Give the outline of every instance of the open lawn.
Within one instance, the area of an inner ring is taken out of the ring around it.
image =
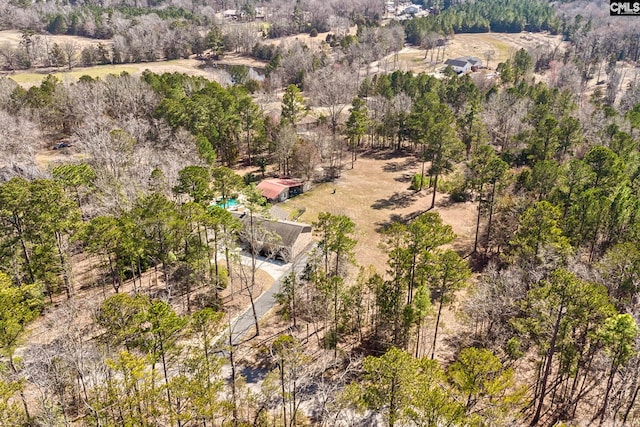
[[[29,87],[40,83],[48,74],[52,74],[64,81],[73,82],[77,81],[81,76],[86,75],[96,78],[100,78],[109,75],[117,75],[123,72],[134,75],[141,75],[146,69],[156,73],[173,72],[178,72],[190,75],[200,75],[211,79],[215,79],[215,70],[199,68],[203,63],[195,59],[178,59],[180,60],[150,62],[146,63],[128,64],[100,65],[92,67],[75,67],[70,71],[62,68],[58,69],[34,70],[5,74],[10,78],[25,87]]]
[[[69,35],[61,35],[39,34],[35,36],[45,39],[51,45],[54,43],[60,44],[68,42],[76,43],[80,49],[90,45],[96,46],[101,43],[107,47],[110,47],[112,42],[109,40],[94,39],[85,37]],[[0,32],[0,45],[6,44],[13,47],[17,47],[22,40],[22,32],[15,30],[4,30]]]
[[[109,75],[117,75],[123,72],[134,75],[141,75],[146,69],[155,73],[175,72],[198,76],[202,76],[211,80],[219,80],[220,73],[218,69],[206,66],[203,61],[192,58],[175,60],[138,63],[105,65],[99,65],[91,67],[75,67],[70,71],[63,68],[20,71],[13,73],[2,73],[26,88],[38,84],[49,74],[53,74],[64,81],[73,82],[77,81],[81,76],[87,75],[97,79]],[[227,65],[244,65],[252,67],[265,67],[263,62],[235,54],[229,54],[214,64]]]
[[[431,194],[425,191],[418,193],[409,188],[412,175],[420,171],[421,165],[410,153],[395,153],[391,151],[381,151],[362,156],[356,161],[354,169],[350,169],[350,163],[345,164],[346,169],[340,178],[333,183],[326,183],[316,186],[310,191],[278,205],[293,216],[304,210],[298,221],[310,223],[317,220],[319,212],[348,215],[356,223],[356,262],[363,266],[373,265],[379,273],[385,276],[387,257],[381,245],[383,238],[380,231],[393,220],[408,220],[427,210],[431,202]],[[450,203],[447,194],[437,194],[435,212],[440,214],[444,222],[452,227],[457,236],[451,247],[463,256],[468,255],[473,245],[477,207],[476,203]],[[451,341],[456,332],[462,329],[453,309],[447,308],[442,313],[436,356],[445,360],[451,356]],[[264,322],[264,335],[275,335],[288,325],[272,317]],[[433,334],[433,317],[423,331],[421,354],[429,354],[431,347],[431,338]],[[458,294],[460,300],[464,298],[465,291]],[[410,348],[416,345],[411,343]]]
[[[316,221],[319,213],[325,211],[335,214],[348,215],[356,224],[356,259],[358,264],[366,266],[372,264],[382,273],[385,269],[386,256],[380,246],[382,239],[380,232],[385,226],[394,220],[405,220],[425,211],[430,205],[432,195],[425,192],[418,193],[408,188],[412,175],[419,172],[421,166],[412,155],[392,153],[388,150],[361,157],[356,161],[353,170],[348,163],[342,176],[333,183],[325,183],[314,188],[309,192],[289,200],[279,206],[293,214],[305,208],[305,212],[297,220],[310,223]],[[466,255],[472,242],[475,223],[476,207],[473,203],[449,204],[447,195],[437,195],[436,212],[440,213],[445,223],[451,225],[458,237],[454,245],[455,249]]]
[[[463,56],[473,56],[481,58],[483,63],[493,69],[500,63],[510,58],[517,50],[524,48],[531,51],[537,48],[543,48],[552,50],[556,48],[562,49],[566,48],[566,42],[562,42],[562,36],[556,36],[544,33],[518,33],[514,34],[502,33],[480,33],[476,34],[456,34],[449,41],[444,50],[444,59],[442,51],[434,50],[427,53],[425,49],[409,46],[402,49],[398,54],[396,68],[404,71],[423,72],[433,72],[444,68],[444,60]],[[393,54],[380,62],[383,69],[385,63],[393,62]],[[440,57],[436,63],[436,53]]]

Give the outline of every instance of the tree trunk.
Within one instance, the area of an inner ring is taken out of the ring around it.
[[[61,232],[55,231],[56,244],[58,251],[59,260],[60,260],[63,279],[66,295],[68,299],[71,297],[72,289],[69,276],[69,269],[64,252],[62,246],[63,245]]]
[[[287,426],[286,395],[284,376],[284,361],[281,359],[278,365],[280,373],[281,390],[282,396],[283,420],[283,426]]]
[[[334,288],[334,330],[335,338],[334,336],[335,341],[334,348],[334,359],[337,359],[338,341],[338,283],[339,282],[335,281]]]
[[[295,272],[292,276],[293,281],[292,282],[291,295],[292,293],[292,307],[291,305],[292,310],[291,317],[292,315],[293,327],[295,331],[297,329],[296,308],[296,294],[295,290],[297,282],[297,278],[295,274]]]
[[[622,423],[623,426],[627,424],[627,420],[630,413],[632,409],[635,405],[635,402],[640,391],[640,386],[636,386],[633,396],[626,410],[623,418]]]
[[[435,202],[437,190],[438,175],[435,175],[433,185],[433,192],[431,204],[430,209],[433,209],[435,206]]]
[[[477,216],[475,234],[474,244],[473,251],[474,255],[477,251],[477,249],[479,238],[479,233],[481,217],[482,195],[482,185],[479,190],[478,207],[477,212]]]
[[[553,333],[546,359],[544,372],[541,380],[540,391],[540,395],[534,416],[530,424],[531,427],[535,427],[540,419],[546,393],[548,379],[551,372],[553,357],[555,352],[555,348],[564,307],[564,301],[558,309],[558,313],[554,327]]]
[[[422,324],[422,321],[421,321],[417,324],[416,339],[415,356],[416,360],[419,356],[420,340]]]
[[[236,384],[236,375],[234,359],[234,348],[232,340],[232,334],[230,329],[231,325],[229,321],[229,348],[230,346],[229,355],[231,368],[232,408],[233,426],[237,427],[238,423],[237,395]]]
[[[433,340],[432,346],[431,359],[432,361],[435,357],[435,352],[437,337],[441,314],[443,303],[444,292],[443,292],[440,297],[440,302],[436,321]]]
[[[394,333],[393,344],[398,345],[399,332],[400,298],[400,291],[401,287],[399,275],[398,266],[396,266],[395,277],[394,283],[395,283],[394,291],[395,295],[394,308],[394,327],[393,329]]]
[[[254,213],[250,212],[250,216],[251,238],[252,239],[251,246],[251,259],[252,263],[251,274],[251,288],[247,290],[249,295],[255,324],[255,337],[259,336],[259,323],[256,310],[254,301],[253,294],[255,283],[256,262],[255,243],[255,234],[253,216]]]
[[[295,427],[297,423],[296,424],[296,419],[297,411],[298,407],[296,403],[296,375],[294,370],[292,385],[291,394],[290,422],[290,427]]]
[[[415,274],[418,249],[417,251],[414,247],[411,269],[410,282],[409,280],[407,295],[407,304],[411,304],[413,296],[413,291],[415,284]]]
[[[111,256],[109,253],[108,258],[109,264],[112,281],[112,285],[116,293],[120,292],[119,291],[119,285],[116,276],[116,272],[113,265],[113,259],[112,261]]]
[[[162,340],[160,342],[161,359],[163,368],[163,373],[165,380],[166,389],[167,401],[169,406],[167,407],[171,408],[171,394],[169,384],[168,373],[166,361],[166,358]]]
[[[392,381],[391,388],[390,404],[389,413],[389,427],[394,427],[396,420],[398,407],[397,409],[396,386],[396,381],[395,377]]]
[[[21,246],[26,266],[26,269],[29,276],[31,282],[34,282],[35,280],[34,274],[32,269],[30,256],[26,244],[24,237],[24,233],[21,221],[19,215],[16,213],[14,213],[15,222],[14,225],[16,229]]]
[[[25,413],[26,418],[29,420],[31,419],[25,394],[24,393],[23,389],[21,389],[19,393],[23,406]],[[16,367],[14,361],[12,353],[10,356],[9,354],[9,362],[12,372],[17,375],[18,371]]]
[[[492,187],[491,198],[490,196],[489,207],[489,215],[485,237],[486,242],[485,243],[486,245],[485,250],[485,254],[488,253],[489,249],[490,235],[492,223],[493,215],[494,203],[495,191],[496,183],[494,182]]]
[[[247,124],[247,128],[246,141],[247,147],[248,165],[250,166],[252,165],[251,150],[251,145],[250,130],[250,126],[248,122]]]
[[[614,357],[612,361],[609,377],[608,379],[605,393],[602,406],[600,410],[600,415],[599,426],[603,425],[606,414],[610,392],[612,388],[615,375],[617,371],[616,358]]]

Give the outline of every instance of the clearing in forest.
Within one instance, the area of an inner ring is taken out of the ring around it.
[[[317,220],[319,213],[324,211],[348,216],[355,222],[357,245],[355,250],[357,263],[364,266],[373,264],[380,273],[384,272],[387,258],[380,246],[382,239],[380,232],[385,226],[394,220],[406,220],[426,211],[430,205],[431,197],[426,191],[416,192],[409,188],[412,175],[420,172],[421,164],[413,155],[388,151],[379,151],[361,157],[354,163],[354,169],[350,169],[350,163],[345,163],[345,169],[341,177],[332,183],[324,183],[317,186],[310,191],[287,201],[279,206],[288,211],[292,216],[304,211],[298,220],[302,222],[310,223]],[[438,193],[435,211],[440,214],[444,222],[450,225],[458,236],[454,245],[455,249],[466,255],[473,241],[475,226],[476,205],[470,202],[450,204],[448,195]]]
[[[563,49],[568,45],[562,41],[562,36],[545,33],[524,33],[490,33],[456,34],[451,37],[444,50],[444,59],[442,50],[437,50],[427,52],[422,48],[408,46],[402,49],[398,55],[397,68],[403,71],[424,72],[433,72],[444,68],[444,60],[465,56],[473,56],[482,59],[484,65],[488,65],[490,69],[495,69],[498,63],[503,62],[512,57],[515,52],[522,48],[532,51],[536,49],[548,50]],[[436,53],[441,57],[436,64]],[[392,60],[394,56],[388,56],[386,60]]]

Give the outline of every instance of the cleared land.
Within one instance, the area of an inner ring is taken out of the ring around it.
[[[277,205],[289,213],[291,218],[304,211],[297,220],[309,223],[316,221],[320,212],[348,215],[355,223],[357,244],[355,248],[356,263],[366,267],[372,264],[381,275],[387,270],[387,255],[382,247],[383,237],[379,232],[393,220],[406,220],[426,211],[431,204],[431,193],[414,191],[409,188],[411,176],[421,170],[421,165],[412,154],[381,151],[364,155],[357,160],[353,170],[347,162],[342,176],[334,182],[321,184],[308,192]],[[437,194],[435,212],[440,214],[444,222],[452,227],[457,237],[452,247],[464,256],[472,250],[477,205],[473,203],[450,203],[448,194]],[[442,313],[436,356],[442,359],[450,358],[450,335],[461,330],[460,321],[455,314],[455,309],[447,308]],[[272,337],[285,330],[290,325],[274,316],[268,316],[262,320],[264,337]],[[434,321],[430,318],[423,331],[423,337],[432,337]],[[424,339],[421,348],[422,355],[431,350],[431,340]],[[250,345],[258,346],[265,341],[261,340]],[[307,343],[312,349],[315,341],[311,340]],[[459,297],[463,300],[465,292],[460,292]]]
[[[336,182],[322,184],[304,194],[289,200],[279,206],[286,210],[292,215],[304,210],[298,221],[310,223],[317,220],[319,213],[325,211],[330,213],[348,215],[356,224],[356,237],[358,241],[355,251],[358,264],[366,266],[372,264],[381,272],[385,271],[386,255],[380,245],[382,241],[381,230],[393,220],[405,220],[427,210],[431,201],[431,195],[424,191],[418,192],[409,189],[411,177],[420,170],[420,164],[412,155],[384,151],[361,157],[356,161],[354,169],[348,169],[350,164],[345,165],[347,169]],[[438,194],[435,211],[441,215],[444,222],[451,225],[458,238],[454,247],[462,252],[468,252],[468,246],[472,243],[475,224],[476,205],[472,203],[449,204],[447,195]]]
[[[77,44],[79,48],[83,48],[89,45],[93,45],[96,46],[101,43],[107,47],[111,46],[112,41],[108,40],[93,39],[85,37],[68,35],[55,35],[44,34],[35,36],[44,38],[51,44],[56,43],[61,44],[67,42],[72,42]],[[4,30],[0,32],[0,45],[7,44],[13,47],[17,47],[20,43],[22,39],[22,34],[20,31],[12,30]]]
[[[189,75],[202,76],[212,80],[218,80],[219,72],[216,68],[206,67],[204,62],[196,59],[180,59],[178,60],[128,64],[99,65],[91,67],[75,67],[70,71],[62,69],[47,69],[43,70],[19,72],[5,75],[25,87],[29,87],[40,83],[48,74],[52,74],[64,81],[73,82],[77,81],[81,76],[87,75],[95,78],[121,74],[123,72],[134,75],[141,75],[146,69],[155,73],[174,72],[183,73]],[[229,55],[229,62],[223,61],[218,62],[221,64],[232,64],[235,62],[250,65],[244,61],[247,57],[238,62],[238,55]],[[262,66],[262,62],[254,61],[258,64],[250,66]]]
[[[487,62],[490,69],[495,69],[498,63],[506,61],[519,49],[524,48],[530,51],[537,49],[552,50],[557,48],[564,49],[568,44],[562,41],[562,36],[543,33],[478,33],[476,34],[456,34],[449,41],[444,50],[444,60],[464,56],[472,56],[479,57],[486,66]],[[433,72],[443,68],[442,51],[427,52],[423,49],[409,46],[404,48],[399,52],[397,68],[404,71],[425,72]],[[394,57],[389,57],[382,61],[390,61]],[[440,57],[436,64],[436,52]]]
[[[220,76],[219,70],[211,66],[204,61],[193,58],[163,61],[106,65],[98,65],[91,67],[75,67],[70,71],[64,67],[56,68],[44,68],[13,72],[0,72],[0,76],[4,75],[12,79],[26,88],[40,83],[47,75],[52,74],[64,81],[75,82],[82,76],[87,75],[94,78],[104,77],[111,74],[117,75],[123,72],[134,75],[141,75],[146,69],[155,73],[174,72],[202,76],[212,80],[218,80]],[[89,45],[97,46],[100,42],[109,48],[112,42],[108,40],[99,40],[76,36],[56,35],[37,35],[47,40],[48,44],[58,43],[73,42],[81,49]],[[265,62],[242,56],[236,53],[228,53],[220,61],[215,61],[215,65],[243,65],[260,68],[266,66]],[[14,47],[18,47],[22,38],[20,31],[6,30],[0,32],[0,46],[7,45]]]
[[[487,63],[487,52],[494,52],[489,62],[490,69],[511,57],[514,52],[523,47],[532,50],[537,48],[552,49],[559,47],[563,50],[567,43],[561,41],[561,37],[543,33],[519,33],[515,34],[495,33],[481,33],[477,34],[457,34],[451,38],[444,52],[444,59],[453,58],[460,56],[477,56]],[[132,64],[103,65],[85,68],[77,67],[70,71],[62,69],[50,69],[22,71],[6,75],[26,87],[39,83],[47,74],[52,73],[64,80],[74,81],[83,75],[88,75],[94,78],[124,72],[137,75],[148,69],[156,73],[169,72],[179,72],[191,75],[199,75],[215,80],[218,73],[215,68],[205,68],[203,62],[193,58],[168,61],[149,62]],[[406,46],[397,55],[391,55],[370,65],[369,72],[390,72],[396,69],[418,72],[433,72],[443,67],[442,51],[437,64],[431,62],[431,51],[425,56],[425,50],[410,46]],[[297,41],[307,44],[312,50],[320,50],[328,33],[321,33],[316,37],[310,37],[307,33],[275,39],[262,40],[264,44],[289,45]],[[266,63],[234,53],[227,53],[223,59],[214,63],[222,65],[244,65],[252,67],[264,67]],[[81,47],[91,44],[103,43],[109,45],[111,41],[97,40],[74,36],[59,36],[41,35],[53,43],[62,43],[66,41],[73,41]],[[16,47],[22,38],[19,31],[0,31],[0,45],[7,43]],[[356,26],[349,32],[355,34]]]

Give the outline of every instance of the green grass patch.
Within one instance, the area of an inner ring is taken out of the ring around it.
[[[62,80],[77,80],[82,76],[87,75],[93,78],[97,78],[106,76],[110,74],[118,74],[125,72],[132,74],[136,73],[140,71],[140,67],[128,65],[107,65],[103,66],[98,66],[79,70],[65,71],[50,73]],[[34,72],[18,72],[7,77],[9,77],[19,84],[37,84],[46,78],[47,74]]]
[[[499,39],[496,33],[480,33],[476,34],[462,34],[456,35],[464,44],[483,43],[481,42],[491,45],[495,53],[494,59],[492,61],[504,57],[508,58],[515,49],[515,44],[510,44],[509,42]],[[513,37],[520,37],[521,33],[509,35]],[[486,60],[483,56],[482,60]]]

